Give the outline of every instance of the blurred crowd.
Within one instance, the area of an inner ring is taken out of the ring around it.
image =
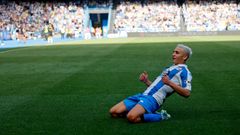
[[[116,15],[113,23],[114,27],[114,32],[124,31],[127,32],[175,32],[180,30],[184,26],[185,31],[223,31],[240,30],[240,5],[230,1],[218,2],[214,1],[200,0],[196,2],[192,1],[187,2],[180,7],[175,0],[148,0],[147,4],[139,1],[122,1],[116,7]],[[43,38],[52,43],[52,36],[57,35],[62,38],[75,38],[85,34],[81,32],[89,31],[88,29],[84,30],[83,28],[84,14],[84,8],[83,3],[47,2],[13,2],[15,1],[0,5],[0,36],[1,40],[6,39],[16,39],[24,41],[27,39]],[[104,8],[109,6],[108,0],[104,1],[95,1],[93,0],[86,4],[90,7],[96,5],[100,5]]]
[[[124,2],[117,7],[116,12],[116,18],[114,23],[114,27],[116,31],[137,32],[172,32],[178,31],[180,28],[180,9],[177,4],[178,3],[174,2],[160,1],[162,2],[153,3],[149,3],[146,5],[142,5],[142,4],[138,2],[134,3]]]
[[[222,3],[223,2],[211,1],[213,2],[205,1],[200,1],[200,3],[193,2],[187,3],[182,6],[185,20],[185,24],[187,29],[187,31],[217,31],[236,30],[240,30],[240,5],[237,5],[235,1],[230,1]]]
[[[43,37],[47,34],[51,33],[51,28],[54,28],[54,32],[59,33],[63,33],[67,37],[71,37],[74,35],[78,35],[82,31],[83,13],[83,9],[81,5],[77,5],[72,3],[55,3],[25,2],[10,2],[5,5],[0,5],[0,30],[5,32],[1,35],[8,39],[21,39],[21,37],[29,39]]]
[[[162,1],[154,3],[150,3],[146,5],[141,4],[140,2],[134,3],[124,2],[117,7],[116,12],[116,17],[114,27],[116,31],[139,32],[172,32],[179,31],[181,26],[187,31],[223,31],[240,30],[240,5],[236,5],[236,1],[214,1],[201,0],[197,1],[189,1],[182,5],[183,6],[178,6],[176,1]]]

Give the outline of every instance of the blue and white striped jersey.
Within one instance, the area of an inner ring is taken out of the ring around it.
[[[170,86],[166,85],[162,82],[162,77],[165,73],[166,74],[168,75],[170,80],[174,82],[176,84],[182,87],[191,91],[191,84],[192,76],[190,71],[188,70],[187,65],[183,64],[179,64],[177,65],[173,65],[170,67],[164,70],[153,82],[145,91],[143,94],[146,95],[150,95],[154,97],[160,106],[162,104],[165,98],[173,93],[174,91]]]

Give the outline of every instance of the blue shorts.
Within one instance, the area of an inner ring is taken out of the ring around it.
[[[127,98],[123,101],[128,111],[129,111],[137,104],[141,105],[146,111],[148,113],[153,113],[159,109],[160,107],[155,99],[156,98],[154,98],[151,96],[141,94],[138,94],[131,96]]]

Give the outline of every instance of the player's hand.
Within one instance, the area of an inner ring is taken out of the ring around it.
[[[148,74],[145,70],[144,72],[140,74],[139,79],[141,81],[145,83],[146,81],[147,83],[148,78]]]
[[[163,75],[162,79],[163,83],[168,85],[170,82],[168,75]]]

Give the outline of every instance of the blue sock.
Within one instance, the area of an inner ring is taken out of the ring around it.
[[[152,114],[144,114],[143,117],[145,122],[158,122],[162,120],[162,116],[159,114],[154,113]]]

